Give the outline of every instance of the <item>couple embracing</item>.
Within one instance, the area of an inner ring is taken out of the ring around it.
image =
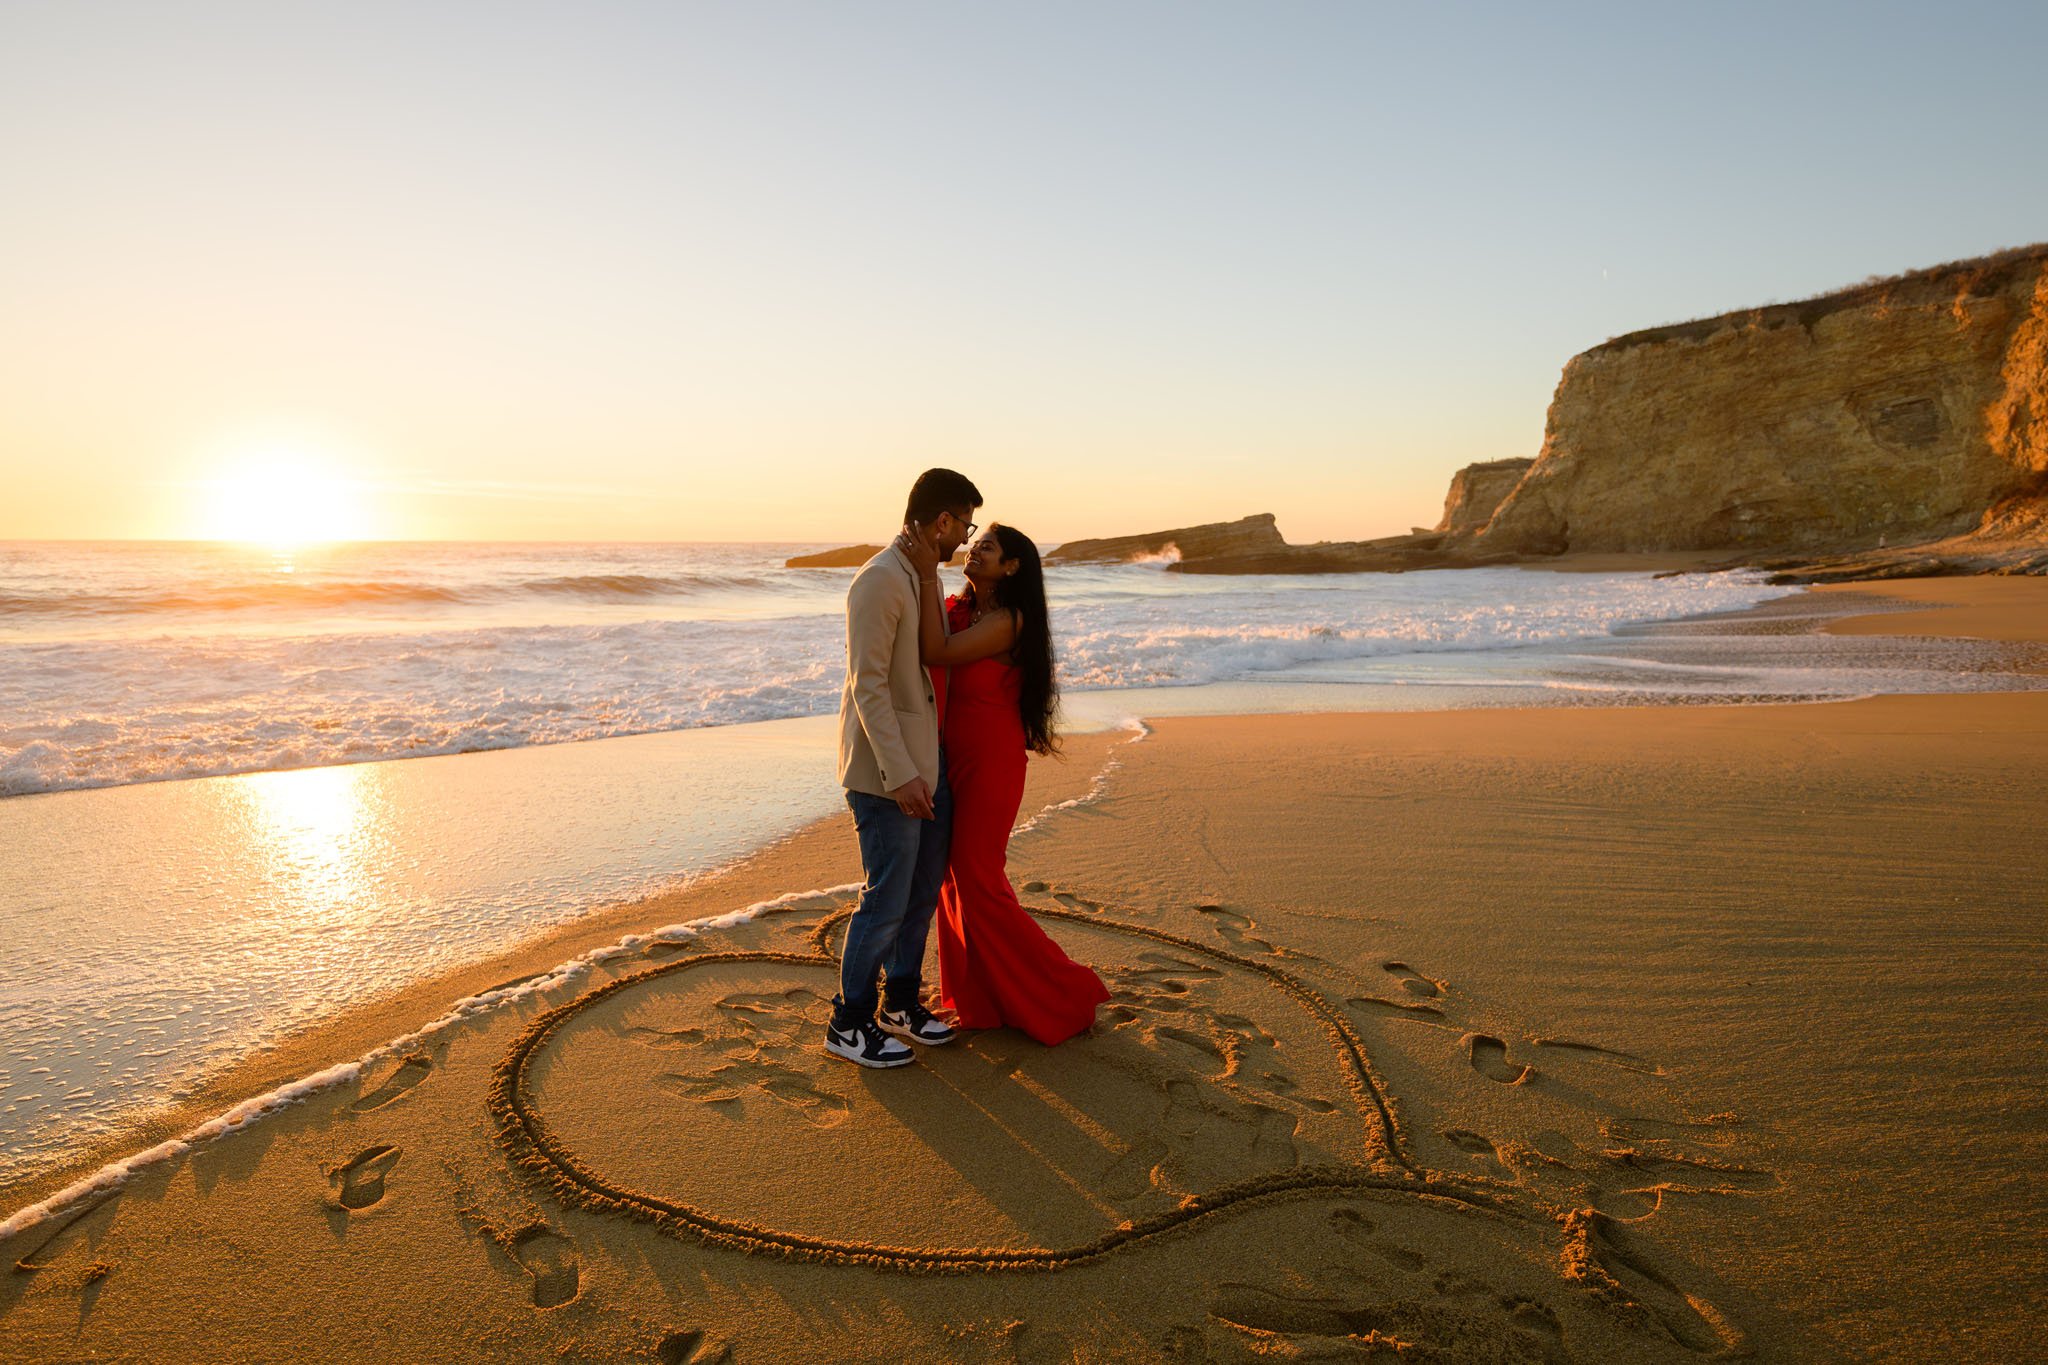
[[[865,880],[842,950],[841,986],[827,1030],[826,1051],[868,1067],[894,1067],[914,1060],[911,1044],[944,1045],[962,1028],[1012,1027],[1050,1046],[1087,1029],[1108,993],[1094,971],[1069,959],[1021,906],[1006,874],[1007,843],[1022,799],[1028,752],[1054,753],[1053,716],[1057,693],[1042,569],[1036,545],[1013,527],[992,525],[975,536],[981,494],[963,474],[934,468],[919,476],[909,495],[902,534],[856,574],[847,603],[847,675],[840,706],[839,772],[854,818]],[[952,1023],[927,1007],[922,966],[935,920],[940,974],[937,1001]],[[944,599],[938,571],[965,544],[965,590]]]

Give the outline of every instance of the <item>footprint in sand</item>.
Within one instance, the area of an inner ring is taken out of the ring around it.
[[[1174,995],[1187,993],[1192,984],[1221,976],[1221,971],[1160,952],[1142,952],[1138,959],[1149,966],[1116,968],[1117,976]]]
[[[838,1096],[817,1090],[795,1072],[779,1072],[759,1078],[754,1084],[770,1097],[797,1110],[806,1121],[817,1127],[835,1127],[848,1117],[850,1106],[846,1100]]]
[[[1102,910],[1102,905],[1065,892],[1054,892],[1051,898],[1064,909],[1078,913],[1097,914]]]
[[[408,1055],[375,1089],[363,1094],[350,1105],[355,1112],[370,1112],[396,1101],[423,1081],[432,1070],[431,1060],[424,1054],[413,1053]]]
[[[708,1341],[704,1332],[697,1329],[680,1329],[668,1333],[657,1343],[656,1358],[663,1365],[717,1365],[731,1359],[731,1346],[723,1341]]]
[[[1534,1069],[1529,1065],[1512,1063],[1507,1058],[1507,1048],[1502,1040],[1491,1035],[1468,1032],[1462,1040],[1473,1068],[1481,1075],[1495,1082],[1511,1085],[1520,1084],[1534,1075]]]
[[[846,1119],[851,1106],[841,1097],[814,1089],[802,1074],[765,1062],[736,1062],[720,1066],[701,1076],[669,1073],[660,1078],[660,1083],[672,1092],[703,1104],[720,1105],[736,1103],[757,1092],[792,1108],[809,1123],[818,1128],[835,1127]]]
[[[1209,1058],[1217,1067],[1216,1075],[1222,1075],[1228,1068],[1228,1060],[1223,1046],[1212,1036],[1174,1025],[1158,1025],[1150,1031],[1154,1039],[1163,1039],[1182,1045]]]
[[[1041,1326],[1020,1321],[1011,1325],[1005,1335],[1010,1360],[1017,1365],[1066,1365],[1077,1358],[1073,1344],[1065,1335]]]
[[[1326,1114],[1336,1112],[1338,1106],[1329,1100],[1316,1096],[1301,1093],[1298,1082],[1290,1075],[1281,1072],[1264,1071],[1260,1078],[1266,1091],[1280,1099],[1300,1106],[1316,1113]]]
[[[1504,1295],[1496,1301],[1517,1326],[1544,1337],[1562,1339],[1563,1329],[1555,1310],[1540,1301],[1516,1295]]]
[[[1388,1000],[1376,997],[1353,997],[1346,1000],[1347,1005],[1366,1012],[1419,1021],[1440,1020],[1444,1017],[1443,1011],[1433,1005]]]
[[[1294,1141],[1300,1122],[1293,1116],[1270,1106],[1240,1100],[1225,1110],[1208,1104],[1195,1084],[1181,1079],[1167,1083],[1167,1109],[1160,1122],[1161,1130],[1184,1142],[1219,1123],[1239,1128],[1239,1137],[1248,1141],[1248,1151],[1254,1165],[1260,1169],[1279,1169],[1295,1166],[1298,1154]]]
[[[1465,1152],[1499,1161],[1500,1157],[1499,1149],[1492,1141],[1477,1133],[1467,1129],[1455,1128],[1443,1131],[1443,1137],[1454,1146]]]
[[[1196,907],[1198,911],[1210,917],[1219,936],[1242,952],[1278,955],[1278,949],[1269,941],[1247,932],[1257,927],[1255,920],[1217,904],[1201,904]]]
[[[1281,1168],[1295,1166],[1299,1154],[1294,1139],[1299,1129],[1299,1121],[1282,1111],[1267,1106],[1254,1104],[1245,1106],[1254,1111],[1255,1132],[1252,1141],[1252,1155],[1255,1162],[1263,1168]]]
[[[334,1186],[334,1197],[341,1208],[354,1212],[370,1208],[384,1199],[386,1177],[399,1161],[402,1149],[392,1145],[378,1145],[367,1148],[346,1163],[330,1171],[330,1181]]]
[[[1439,998],[1443,993],[1444,983],[1422,976],[1403,961],[1388,961],[1382,964],[1384,970],[1398,979],[1403,990],[1414,996],[1427,999]]]
[[[532,1278],[532,1301],[538,1309],[551,1309],[573,1301],[577,1296],[580,1285],[580,1269],[572,1242],[542,1225],[527,1227],[515,1235],[510,1244],[510,1253]]]
[[[1115,1160],[1098,1182],[1103,1193],[1114,1200],[1127,1201],[1148,1193],[1164,1184],[1160,1169],[1169,1155],[1168,1148],[1155,1141],[1141,1139]]]
[[[1410,1271],[1420,1270],[1426,1263],[1425,1257],[1414,1251],[1378,1240],[1375,1236],[1376,1224],[1357,1209],[1341,1208],[1332,1211],[1327,1220],[1329,1230],[1343,1240],[1370,1252],[1397,1268]]]

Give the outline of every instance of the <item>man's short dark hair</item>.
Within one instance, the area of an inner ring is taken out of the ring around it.
[[[943,468],[932,468],[920,475],[911,489],[906,506],[905,521],[929,525],[943,512],[965,507],[971,510],[982,506],[982,495],[971,481],[958,472]]]

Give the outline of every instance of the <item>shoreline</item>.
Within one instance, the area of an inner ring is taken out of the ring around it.
[[[1698,875],[1737,877],[1728,905],[1743,905],[1747,862],[1758,857],[1810,879],[1825,845],[1777,837],[1758,812],[1719,790],[1733,774],[1765,792],[1822,764],[1877,762],[1912,735],[1913,753],[1939,754],[1946,742],[1933,737],[2041,725],[2045,699],[2010,693],[1980,693],[1963,696],[1910,696],[1818,704],[1683,707],[1615,706],[1386,714],[1178,718],[1161,722],[1159,745],[1142,750],[1143,783],[1113,785],[1107,806],[1042,828],[1012,856],[1019,880],[1053,865],[1053,885],[1098,897],[1104,888],[1118,888],[1118,914],[1166,914],[1170,907],[1202,900],[1226,941],[1245,951],[1270,940],[1347,964],[1361,953],[1396,951],[1384,971],[1418,984],[1392,991],[1382,1031],[1371,1035],[1374,1065],[1403,1098],[1412,1140],[1433,1162],[1485,1162],[1458,1138],[1446,1149],[1439,1133],[1495,1132],[1493,1148],[1521,1186],[1540,1180],[1511,1150],[1541,1156],[1550,1140],[1534,1129],[1510,1140],[1520,1120],[1499,1106],[1524,1093],[1553,1106],[1595,1086],[1599,1069],[1574,1071],[1568,1057],[1608,1058],[1625,1071],[1644,1065],[1685,1100],[1671,1116],[1650,1121],[1639,1106],[1602,1120],[1609,1149],[1632,1153],[1640,1175],[1625,1197],[1613,1192],[1599,1217],[1640,1221],[1656,1214],[1659,1237],[1679,1250],[1700,1298],[1726,1307],[1732,1321],[1749,1324],[1742,1335],[1785,1347],[1844,1309],[1773,1295],[1770,1284],[1809,1273],[1794,1232],[1762,1232],[1733,1212],[1745,1199],[1786,1199],[1801,1159],[1792,1135],[1804,1132],[1755,1104],[1750,1120],[1717,1137],[1710,1118],[1726,1107],[1727,1089],[1767,1087],[1770,1070],[1797,1061],[1795,1054],[1777,1052],[1761,1067],[1718,1056],[1704,1040],[1737,1026],[1745,1006],[1740,980],[1729,979],[1702,997],[1662,981],[1657,964],[1685,920],[1661,914],[1612,945],[1592,937],[1574,975],[1583,980],[1530,978],[1516,960],[1531,944],[1515,946],[1496,964],[1472,949],[1498,930],[1468,924],[1436,925],[1434,909],[1448,884],[1468,885],[1484,899],[1504,889],[1491,879],[1483,850],[1495,835],[1460,812],[1454,796],[1412,786],[1408,773],[1433,773],[1470,789],[1511,815],[1560,781],[1587,788],[1590,798],[1622,810],[1640,810],[1653,840],[1615,830],[1613,845],[1570,843],[1612,870],[1613,880],[1594,883],[1593,902],[1641,896],[1663,875],[1641,860],[1669,840],[1690,849],[1702,838],[1698,829],[1727,825],[1749,849],[1740,866],[1702,847]],[[857,860],[840,820],[829,817],[694,883],[650,899],[615,905],[508,952],[376,1002],[236,1067],[207,1092],[180,1109],[189,1118],[217,1115],[235,1099],[315,1074],[339,1056],[361,1057],[404,1033],[388,1021],[438,1019],[453,1000],[545,970],[632,933],[768,900],[799,887],[839,888],[858,876]],[[1395,863],[1376,858],[1370,843],[1326,845],[1319,856],[1283,875],[1274,821],[1286,822],[1286,801],[1244,808],[1254,819],[1242,830],[1216,820],[1215,792],[1231,788],[1245,761],[1269,766],[1283,752],[1287,762],[1320,764],[1302,771],[1303,789],[1327,792],[1327,817],[1361,829],[1419,819],[1412,831],[1444,843],[1465,866],[1418,847],[1406,848]],[[1923,608],[1852,617],[1850,633],[1923,634],[1942,626],[1946,613],[1971,630],[2002,632],[1981,637],[2036,642],[2048,640],[2048,613],[2027,608],[2048,605],[2048,584],[2009,580],[1986,589],[1964,580],[1944,580],[1903,595],[1897,582],[1827,589],[1924,602]],[[1027,810],[1081,796],[1127,737],[1113,734],[1074,737],[1074,763],[1034,766]],[[296,1150],[303,1136],[347,1118],[346,1087],[265,1120],[266,1139],[247,1133],[259,1152],[280,1141]],[[1617,1220],[1608,1233],[1612,1274],[1663,1319],[1654,1280],[1631,1279],[1627,1266],[1654,1263]],[[1696,775],[1693,801],[1667,810],[1645,776],[1664,753]],[[1526,1066],[1533,1055],[1549,1087],[1492,1086],[1483,1068],[1503,1060],[1485,1049],[1502,1039],[1506,1060]],[[1701,1193],[1700,1166],[1677,1164],[1670,1137],[1701,1123],[1691,1149],[1722,1166],[1721,1193]],[[1459,1026],[1468,1058],[1438,1055],[1458,1030],[1444,1035],[1427,1017],[1447,1010],[1446,998],[1480,1010]],[[1722,1240],[1730,1235],[1756,1251],[1758,1270],[1738,1265],[1699,1280],[1703,1262],[1720,1259]],[[1682,1340],[1714,1341],[1712,1326],[1672,1308],[1664,1327]],[[1841,1327],[1841,1332],[1898,1332],[1914,1324],[1908,1311],[1886,1303],[1871,1311],[1893,1318],[1893,1326]],[[1478,844],[1466,849],[1427,814],[1439,800]],[[1451,1127],[1417,1116],[1454,1101],[1480,1107]],[[758,923],[733,930],[733,942],[740,947],[774,942],[775,926]],[[1368,761],[1368,780],[1324,778],[1350,753]],[[456,1032],[495,1037],[525,1010],[511,1010],[499,1021]],[[1459,1101],[1450,1077],[1477,1073],[1480,1093]],[[1573,928],[1540,952],[1573,961]],[[1855,1048],[1883,1047],[1893,1034],[1883,1030],[1850,1040]],[[1254,1233],[1286,1215],[1277,1212],[1241,1215]],[[1956,800],[1958,777],[1925,789],[1930,797]],[[200,1153],[175,1163],[210,1168],[230,1155]],[[11,1188],[0,1218],[36,1201]],[[1967,978],[1951,968],[1944,979],[1950,1001]],[[1250,1315],[1265,1330],[1289,1334],[1279,1318]],[[1781,1000],[1803,979],[1796,971],[1776,983]],[[1685,970],[1718,970],[1688,949]],[[765,1273],[726,1260],[720,1266],[745,1278]],[[1417,1230],[1431,1256],[1452,1253]],[[1542,916],[1528,913],[1528,926],[1558,933]],[[1913,877],[1911,858],[1883,877]],[[1140,830],[1172,831],[1165,843],[1138,836]],[[2013,1324],[2003,1319],[1987,1340],[2002,1340]],[[1855,1295],[1859,1279],[1823,1293]],[[139,1276],[145,1267],[131,1259],[116,1265]],[[1735,937],[1727,945],[1745,954],[1756,950]],[[584,988],[580,982],[548,998],[565,998]],[[1813,877],[1813,894],[1838,894]],[[1780,1097],[1786,1115],[1800,1108],[1788,1097]],[[1682,1022],[1655,1022],[1658,1008]],[[1557,818],[1577,819],[1568,800]],[[1362,909],[1354,887],[1370,887]],[[1829,1002],[1856,1002],[1855,996],[1829,995]],[[1589,1358],[1607,1358],[1603,1348],[1588,1347]],[[1824,820],[1809,832],[1835,834]],[[1916,771],[1918,760],[1885,771]],[[1653,1033],[1665,1035],[1655,1047],[1642,1039]],[[1373,964],[1361,959],[1354,969],[1362,975]],[[1975,798],[1965,812],[1987,811]],[[1778,1171],[1770,1180],[1744,1172]],[[1967,1353],[1964,1336],[1948,1344]],[[94,1166],[81,1160],[73,1176]],[[1552,1146],[1553,1160],[1570,1155]],[[1414,959],[1425,977],[1405,965]]]

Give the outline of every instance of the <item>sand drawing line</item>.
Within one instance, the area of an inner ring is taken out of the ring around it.
[[[811,952],[727,951],[693,955],[617,978],[532,1019],[496,1067],[488,1100],[501,1140],[517,1167],[543,1182],[565,1201],[597,1211],[618,1214],[711,1246],[796,1259],[917,1272],[1052,1270],[1093,1260],[1188,1226],[1230,1208],[1292,1196],[1377,1191],[1451,1202],[1481,1211],[1523,1219],[1526,1213],[1482,1186],[1415,1165],[1357,1032],[1338,1007],[1307,983],[1276,967],[1166,931],[1082,913],[1035,907],[1033,913],[1171,945],[1263,977],[1311,1016],[1329,1037],[1365,1130],[1369,1162],[1294,1167],[1270,1172],[1187,1197],[1173,1210],[1120,1225],[1085,1243],[1059,1248],[908,1247],[805,1235],[717,1214],[625,1186],[594,1170],[552,1132],[528,1090],[529,1071],[544,1046],[578,1014],[610,996],[660,978],[714,964],[816,967],[837,965],[826,940],[850,909],[826,917],[809,934]]]

